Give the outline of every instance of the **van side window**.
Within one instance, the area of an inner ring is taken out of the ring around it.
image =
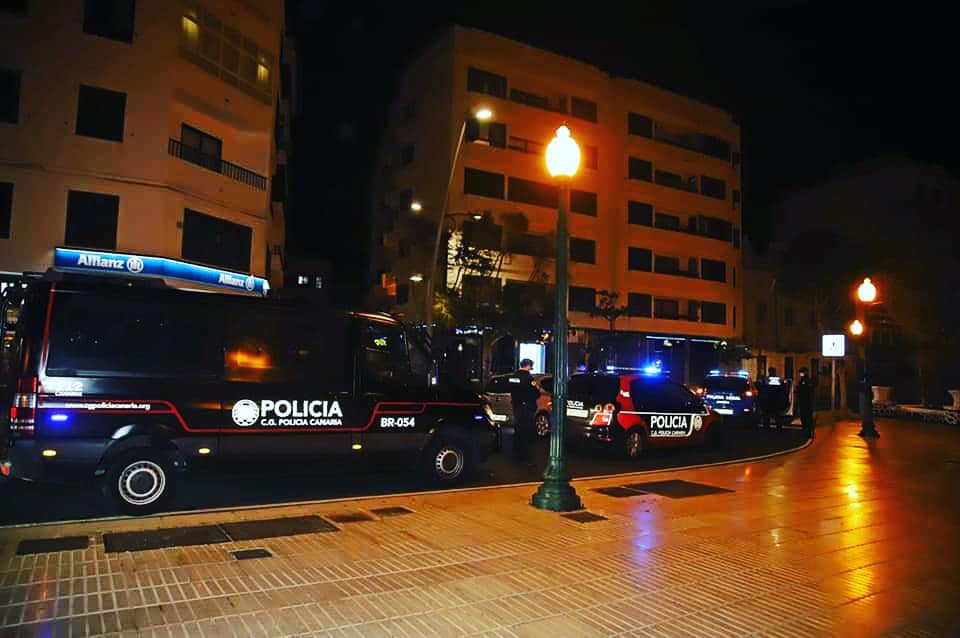
[[[61,292],[54,297],[47,369],[49,375],[158,377],[170,376],[198,378],[217,376],[220,370],[220,347],[217,335],[202,306],[184,303],[177,299],[131,297],[101,294],[76,294]]]
[[[344,345],[345,341],[344,324],[337,316],[323,317],[291,309],[238,307],[226,318],[225,361],[225,380],[239,382],[316,384],[328,391],[345,391],[349,389],[349,375]]]
[[[376,393],[400,390],[409,383],[410,369],[404,332],[399,325],[360,320],[359,327],[358,353],[362,391]]]

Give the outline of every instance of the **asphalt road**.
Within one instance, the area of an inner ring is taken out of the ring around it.
[[[174,510],[188,510],[274,504],[290,502],[391,494],[437,489],[401,463],[372,466],[353,459],[350,465],[311,467],[232,468],[228,470],[191,472],[183,478]],[[799,430],[787,429],[781,432],[770,430],[744,430],[731,432],[722,448],[695,447],[670,450],[648,450],[642,459],[631,462],[612,450],[581,446],[568,451],[568,468],[574,478],[661,469],[732,460],[773,453],[799,446],[803,441]],[[48,522],[101,517],[114,515],[95,484],[69,486],[41,484],[4,480],[0,485],[0,525]],[[541,480],[547,457],[547,441],[536,441],[528,462],[520,463],[512,459],[512,435],[506,433],[502,450],[489,458],[462,487],[500,485]]]

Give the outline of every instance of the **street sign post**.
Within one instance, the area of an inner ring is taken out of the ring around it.
[[[841,333],[839,334],[822,334],[822,349],[821,353],[822,357],[830,359],[831,363],[831,411],[837,408],[837,387],[836,364],[837,359],[842,359],[845,355],[846,335]]]

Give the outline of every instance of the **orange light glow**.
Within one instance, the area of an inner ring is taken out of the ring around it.
[[[750,476],[752,472],[752,468],[748,466],[748,467],[745,468],[744,472],[744,476],[748,477]]]
[[[864,326],[862,322],[858,320],[854,320],[849,324],[848,328],[850,333],[854,336],[859,336],[863,334],[864,330]]]
[[[230,357],[236,367],[254,369],[268,369],[272,368],[269,358],[266,354],[255,354],[242,351],[237,351],[230,354]]]
[[[877,289],[868,276],[862,282],[857,289],[857,299],[863,303],[872,303],[876,301],[877,295]]]

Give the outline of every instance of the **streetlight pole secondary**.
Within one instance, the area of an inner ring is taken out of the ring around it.
[[[556,137],[549,144],[546,151],[547,168],[552,176],[559,179],[555,288],[554,353],[554,379],[552,397],[552,426],[550,432],[549,460],[544,475],[544,480],[536,493],[532,496],[531,503],[535,508],[553,511],[572,511],[582,508],[581,500],[570,482],[570,477],[565,468],[564,447],[564,434],[566,415],[566,393],[568,366],[567,342],[568,336],[567,308],[568,288],[568,249],[567,210],[569,194],[569,183],[579,167],[580,151],[567,126],[563,125],[557,129]]]
[[[437,230],[435,236],[425,294],[424,323],[428,330],[432,330],[433,316],[433,301],[437,271],[437,264],[439,257],[439,251],[443,228],[447,213],[450,190],[456,174],[456,170],[465,137],[468,124],[472,118],[478,121],[488,121],[494,116],[490,108],[480,108],[471,115],[466,116],[461,125],[455,150],[452,160],[445,191],[437,224]]]

